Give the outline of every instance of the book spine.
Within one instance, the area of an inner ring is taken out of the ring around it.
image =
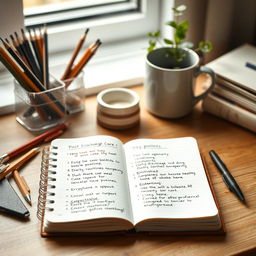
[[[254,132],[256,132],[256,114],[250,112],[236,105],[223,100],[211,94],[209,94],[203,101],[203,102],[202,106],[205,111],[234,123],[237,124]]]
[[[219,85],[213,89],[212,94],[216,94],[218,96],[216,97],[224,98],[224,100],[230,101],[234,102],[252,112],[256,113],[256,102],[251,101],[251,100],[229,90],[227,90]]]
[[[51,182],[57,180],[53,177],[56,173],[55,169],[57,166],[53,164],[56,159],[53,157],[57,154],[50,151],[50,147],[45,147],[42,154],[41,169],[40,179],[39,186],[39,192],[37,210],[37,216],[39,220],[42,220],[43,216],[44,216],[45,210],[53,211],[54,210],[51,206],[51,204],[55,201],[51,200],[47,200],[47,195],[51,196],[55,196],[54,191],[53,191],[55,187]]]

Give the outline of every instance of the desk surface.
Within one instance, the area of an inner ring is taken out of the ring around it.
[[[164,120],[153,116],[146,111],[143,103],[142,86],[132,88],[141,94],[141,121],[139,125],[129,130],[116,132],[105,129],[96,124],[96,102],[93,96],[86,99],[86,110],[71,117],[70,122],[70,127],[62,136],[63,138],[74,137],[81,137],[100,134],[113,135],[125,142],[137,138],[166,138],[192,136],[197,139],[200,147],[205,156],[215,191],[220,204],[227,232],[225,236],[159,236],[147,237],[140,235],[136,236],[92,237],[66,238],[41,238],[39,233],[40,229],[36,214],[41,155],[36,156],[32,161],[21,170],[31,189],[33,207],[27,206],[31,214],[30,220],[25,222],[0,214],[0,255],[94,255],[191,255],[252,255],[256,255],[256,141],[255,134],[242,128],[203,112],[199,104],[188,117],[177,120]],[[0,136],[1,140],[0,149],[0,154],[13,149],[33,138],[32,134],[19,125],[15,120],[14,114],[0,117]],[[241,204],[233,194],[229,192],[209,157],[208,152],[211,148],[217,151],[229,168],[239,184],[247,200],[247,206]],[[10,180],[15,190],[19,193],[17,186]]]

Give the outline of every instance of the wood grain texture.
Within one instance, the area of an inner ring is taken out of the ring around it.
[[[208,255],[256,255],[256,138],[254,133],[206,113],[202,112],[200,104],[196,106],[192,113],[185,118],[174,120],[160,119],[148,113],[144,106],[143,86],[132,88],[141,95],[141,119],[139,125],[126,131],[111,131],[99,126],[96,121],[96,104],[95,97],[87,97],[85,103],[85,111],[77,114],[69,118],[70,126],[61,136],[62,138],[79,137],[102,134],[116,136],[124,142],[137,138],[167,138],[192,136],[196,138],[205,157],[216,194],[220,204],[227,232],[225,236],[157,236],[133,235],[106,237],[50,238],[41,238],[39,233],[40,227],[39,222],[36,217],[36,210],[40,169],[41,155],[36,156],[30,163],[23,167],[20,173],[26,180],[31,189],[32,205],[30,209],[31,217],[29,221],[22,221],[0,214],[0,255],[72,255],[85,255],[89,256],[108,255],[121,255],[125,256],[132,255],[156,255],[160,256],[179,255],[193,256]],[[16,122],[14,114],[0,117],[0,137],[1,141],[0,148],[0,154],[11,150],[33,138],[32,134],[27,131]],[[247,205],[243,205],[226,187],[207,153],[211,148],[215,150],[225,162],[242,189],[247,201]],[[16,191],[20,193],[14,181],[10,179],[11,183]]]

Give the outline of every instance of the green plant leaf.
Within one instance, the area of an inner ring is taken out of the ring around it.
[[[155,32],[154,35],[155,37],[159,37],[160,35],[160,30],[159,30]]]
[[[180,28],[178,29],[182,29],[186,31],[187,31],[189,27],[189,22],[187,21],[182,21],[184,22],[180,23],[178,27]]]
[[[150,51],[151,53],[152,49],[153,51],[156,45],[156,41],[152,40],[149,40],[149,47],[147,49],[149,53]]]
[[[149,37],[156,38],[160,36],[160,30],[157,31],[153,33],[154,32],[149,32],[148,35]]]
[[[174,21],[170,21],[165,24],[168,25],[176,29],[178,26],[178,24]]]
[[[181,5],[175,8],[172,8],[173,13],[174,11],[174,16],[182,16],[183,15],[183,11],[187,10],[186,9],[186,6],[185,5]]]
[[[186,31],[182,29],[178,29],[178,31],[177,29],[175,33],[175,37],[177,40],[178,38],[180,42],[181,41],[185,39],[186,35]]]
[[[155,46],[156,45],[156,41],[154,40],[149,40],[149,45],[151,45]]]
[[[200,41],[199,44],[199,49],[204,53],[206,53],[211,51],[213,47],[212,48],[212,43],[209,41]]]
[[[181,5],[177,7],[176,6],[176,10],[180,12],[181,12],[185,11],[187,7],[185,6],[187,5]]]
[[[175,43],[173,41],[168,39],[164,38],[164,42],[167,44],[173,45]]]
[[[155,46],[156,45],[151,44],[153,45],[151,45],[147,48],[148,52],[150,52],[154,50]]]

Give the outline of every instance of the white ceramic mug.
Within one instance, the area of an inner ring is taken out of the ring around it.
[[[148,53],[146,60],[146,75],[144,83],[145,104],[147,109],[153,114],[163,118],[180,118],[190,113],[196,103],[206,96],[213,87],[215,83],[215,74],[211,69],[203,66],[199,66],[199,57],[193,50],[187,49],[182,49],[184,57],[181,61],[177,61],[170,52],[170,48],[160,48]],[[206,73],[210,75],[211,79],[211,84],[208,89],[201,94],[197,96],[194,95],[195,78],[202,73]]]

